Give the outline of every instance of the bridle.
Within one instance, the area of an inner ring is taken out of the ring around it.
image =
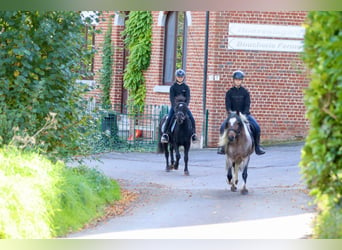
[[[240,135],[241,131],[240,129],[238,130],[231,128],[230,129],[229,127],[228,132],[231,131],[233,131],[236,135],[236,136]]]
[[[177,121],[177,123],[181,124],[185,120],[187,116],[186,112],[183,108],[183,106],[187,107],[186,103],[182,102],[181,102],[177,104],[175,112],[175,116]]]
[[[228,128],[228,132],[232,131],[233,132],[234,132],[236,136],[235,137],[239,136],[241,132],[241,126],[242,122],[241,118],[237,115],[230,115],[232,116],[228,117],[228,119],[227,123],[229,124],[229,120],[232,118],[236,118],[238,123],[238,127],[239,127],[238,129],[230,128]]]

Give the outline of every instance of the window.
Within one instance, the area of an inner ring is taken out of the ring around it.
[[[99,19],[99,13],[94,11],[81,11],[81,17],[83,21],[84,25],[83,33],[84,35],[84,48],[86,52],[86,58],[82,59],[81,66],[82,81],[83,80],[93,80],[94,76],[94,62],[95,44],[95,40],[96,26],[98,25]]]
[[[81,68],[82,78],[84,80],[93,80],[94,72],[94,59],[95,39],[95,26],[93,25],[87,25],[87,23],[84,27],[84,32],[85,42],[84,47],[87,53],[86,52],[86,57],[82,62]]]
[[[164,62],[164,67],[163,80],[165,85],[170,85],[175,81],[174,74],[175,70],[179,68],[185,69],[186,61],[186,55],[187,33],[187,21],[185,12],[168,12],[165,22],[165,39]]]

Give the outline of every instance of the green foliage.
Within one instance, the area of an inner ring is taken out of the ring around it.
[[[51,11],[47,12],[31,11],[0,11],[0,28],[1,32],[0,47],[0,145],[6,145],[10,143],[14,136],[28,137],[36,134],[34,146],[42,152],[46,152],[51,158],[68,157],[76,154],[80,149],[80,140],[82,136],[78,128],[86,120],[82,115],[81,94],[85,92],[85,87],[75,81],[81,78],[80,68],[84,59],[89,57],[89,51],[84,49],[83,23],[78,12],[63,12]],[[51,113],[55,114],[56,125],[46,130],[42,133],[36,133],[42,128]]]
[[[149,67],[151,54],[152,30],[152,16],[150,11],[131,11],[128,19],[126,22],[126,27],[123,33],[125,37],[125,44],[129,51],[130,52],[127,65],[124,76],[124,87],[128,90],[129,96],[129,103],[142,108],[145,102],[146,90],[145,81],[143,73]]]
[[[104,212],[105,206],[120,198],[120,189],[118,184],[113,180],[106,176],[97,169],[92,169],[84,166],[80,166],[76,168],[66,168],[63,174],[63,180],[59,183],[60,193],[59,199],[60,205],[53,218],[52,224],[54,228],[54,236],[61,236],[74,231],[77,231],[96,218],[101,216]]]
[[[308,186],[311,190],[311,194],[315,196],[318,204],[323,200],[327,200],[325,208],[332,211],[338,209],[341,211],[342,203],[342,149],[341,145],[342,137],[342,43],[342,12],[315,12],[309,12],[304,45],[305,50],[304,59],[310,70],[311,74],[311,82],[309,87],[305,92],[305,104],[307,108],[307,116],[311,125],[302,154],[301,166],[304,177]],[[342,223],[341,216],[339,223]],[[341,231],[337,233],[341,236]]]
[[[318,205],[320,213],[315,219],[314,228],[314,233],[313,238],[329,239],[342,239],[342,207],[340,206],[332,205],[330,197],[325,195],[319,197]]]
[[[88,168],[83,166],[71,168],[66,167],[61,161],[53,163],[37,153],[28,152],[24,152],[12,147],[5,147],[0,150],[0,238],[11,239],[34,239],[49,238],[58,236],[62,236],[73,230],[77,230],[102,213],[105,205],[120,198],[120,190],[116,182],[110,179],[97,170]]]
[[[112,67],[113,65],[113,55],[114,51],[113,49],[111,36],[112,34],[112,22],[110,18],[107,31],[105,35],[103,49],[101,74],[100,83],[102,87],[102,107],[105,108],[110,108],[111,106],[110,95],[110,91],[112,83],[112,79],[113,71]]]
[[[36,154],[22,153],[14,148],[0,149],[0,234],[0,238],[12,238],[16,239],[23,238],[49,238],[52,234],[52,230],[50,226],[55,204],[49,201],[56,201],[58,196],[57,185],[60,181],[58,172],[63,168],[61,163],[52,164],[45,159],[40,157]]]
[[[112,110],[100,110],[93,113],[91,119],[89,119],[87,126],[84,130],[89,132],[85,132],[88,138],[84,142],[85,146],[89,147],[89,154],[95,154],[117,150],[119,146],[123,143],[127,144],[126,140],[119,137],[118,134],[118,126],[115,114]]]

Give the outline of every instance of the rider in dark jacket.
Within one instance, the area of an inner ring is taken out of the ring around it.
[[[169,94],[171,105],[171,107],[166,121],[164,126],[162,126],[162,130],[161,143],[168,143],[169,139],[168,135],[170,132],[170,128],[171,126],[170,121],[172,120],[174,113],[174,108],[176,104],[175,101],[176,97],[181,95],[185,97],[185,101],[188,106],[190,102],[190,90],[189,86],[185,83],[185,71],[181,69],[177,69],[175,73],[176,80],[170,88],[170,92]],[[193,133],[192,137],[192,141],[197,141],[198,139],[196,133],[195,121],[192,114],[190,110],[188,108],[188,115],[192,123]]]
[[[232,111],[238,111],[244,114],[247,118],[250,124],[251,130],[253,135],[255,146],[255,153],[258,155],[264,154],[265,152],[260,146],[260,128],[257,122],[254,117],[250,113],[250,95],[247,89],[242,86],[241,85],[243,81],[244,77],[244,73],[238,70],[233,73],[233,80],[234,86],[226,92],[225,101],[226,106],[226,110],[228,113]],[[227,119],[225,119],[220,128],[220,134],[222,135],[224,131],[225,126],[227,122]],[[219,154],[224,154],[224,148],[219,146],[218,151]]]

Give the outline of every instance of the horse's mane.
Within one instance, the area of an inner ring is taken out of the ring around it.
[[[248,126],[249,122],[247,118],[247,116],[242,113],[239,114],[239,115],[243,123],[247,124]]]

